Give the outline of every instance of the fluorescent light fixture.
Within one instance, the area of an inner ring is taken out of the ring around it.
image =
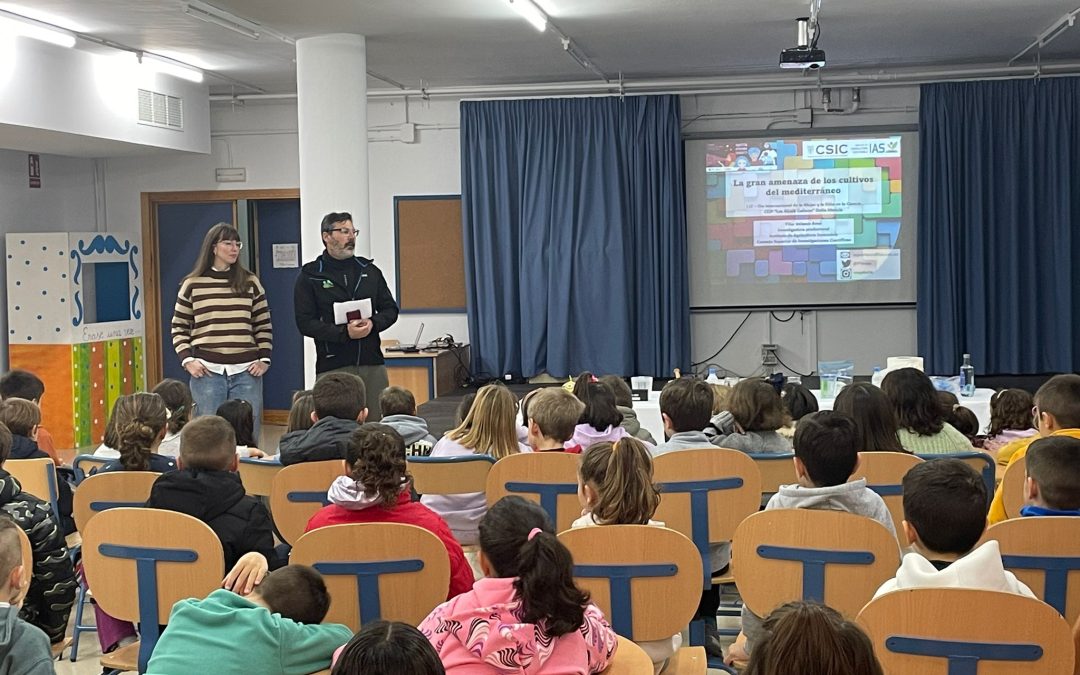
[[[0,14],[0,35],[10,35],[30,38],[67,48],[73,48],[76,42],[75,36],[70,33],[52,28],[32,20],[17,19],[11,14]]]
[[[535,4],[530,0],[510,0],[511,6],[524,18],[540,32],[545,32],[547,28],[548,18],[544,12]]]
[[[141,61],[142,65],[156,72],[169,75],[187,80],[192,82],[199,83],[203,82],[203,73],[196,69],[156,57],[153,55],[144,53],[141,57]]]
[[[189,2],[185,2],[182,7],[185,14],[209,23],[214,24],[250,38],[257,40],[261,37],[260,27],[256,24],[219,9],[211,5],[193,0]]]

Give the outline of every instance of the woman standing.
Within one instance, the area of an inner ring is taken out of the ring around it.
[[[206,234],[193,270],[181,281],[172,322],[173,347],[190,376],[190,387],[198,414],[213,414],[227,399],[242,399],[251,403],[254,411],[254,435],[259,438],[262,411],[262,377],[269,368],[272,345],[270,314],[265,291],[256,275],[245,269],[238,259],[243,246],[238,231],[229,224],[219,222]]]

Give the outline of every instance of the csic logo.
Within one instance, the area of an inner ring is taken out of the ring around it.
[[[803,159],[839,159],[893,157],[899,157],[901,145],[899,136],[876,139],[831,139],[809,140],[803,142],[802,155]]]

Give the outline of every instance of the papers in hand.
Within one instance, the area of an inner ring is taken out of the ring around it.
[[[372,307],[370,297],[365,299],[346,301],[348,302],[335,302],[333,305],[335,324],[340,325],[345,324],[352,320],[367,319],[372,316]]]

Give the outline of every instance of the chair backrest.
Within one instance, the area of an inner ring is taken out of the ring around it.
[[[73,460],[72,465],[75,476],[76,485],[78,485],[90,475],[90,472],[99,469],[111,460],[109,458],[88,454],[77,455]]]
[[[2,467],[18,480],[23,491],[49,503],[56,523],[60,525],[60,517],[58,505],[58,489],[55,465],[51,458],[46,457],[33,459],[11,460],[5,461]]]
[[[271,511],[275,527],[284,541],[293,544],[303,535],[308,522],[313,515],[328,503],[326,493],[335,479],[345,473],[345,464],[343,460],[327,460],[290,465],[279,470],[273,478],[270,499]]]
[[[747,516],[759,510],[761,497],[760,476],[754,461],[746,454],[736,450],[710,448],[669,452],[654,458],[654,480],[660,487],[661,501],[654,518],[691,539],[698,550],[703,562],[703,589],[711,586],[710,544],[730,541],[739,523]]]
[[[1020,510],[1025,504],[1024,490],[1026,475],[1026,456],[1018,459],[1005,469],[1001,483],[1003,505],[1007,518],[1020,518]]]
[[[864,478],[868,481],[866,486],[881,496],[890,512],[898,539],[903,543],[903,531],[901,523],[904,519],[902,479],[909,469],[923,461],[914,455],[897,452],[859,452],[860,462],[855,473],[850,477],[854,480]]]
[[[497,461],[491,468],[486,481],[486,499],[489,506],[508,495],[516,495],[539,503],[548,514],[554,524],[557,532],[569,529],[574,519],[581,515],[581,507],[577,495],[577,484],[580,455],[560,452],[545,453],[523,453],[511,455]]]
[[[987,486],[988,491],[992,494],[995,490],[997,465],[995,459],[987,453],[981,452],[967,452],[947,454],[920,454],[916,456],[924,460],[930,460],[948,458],[957,459],[966,463],[979,472]]]
[[[94,474],[82,482],[74,493],[73,506],[73,514],[78,531],[82,533],[93,515],[109,509],[124,507],[143,507],[149,497],[153,484],[161,474],[153,472],[131,471],[117,471]]]
[[[487,477],[496,460],[491,456],[474,454],[448,457],[407,456],[407,468],[413,479],[413,487],[418,494],[449,495],[486,492]]]
[[[617,650],[608,667],[602,671],[600,675],[652,675],[654,671],[654,665],[648,654],[635,643],[619,635]]]
[[[758,468],[761,479],[761,491],[763,496],[776,493],[781,485],[787,485],[797,483],[797,478],[793,461],[794,453],[775,454],[771,453],[748,453]]]
[[[366,523],[329,526],[310,531],[298,539],[290,555],[290,563],[310,565],[323,575],[331,597],[331,605],[325,621],[345,624],[357,632],[363,624],[380,619],[397,620],[416,625],[448,596],[450,572],[446,548],[435,535],[420,527],[393,523]]]
[[[88,584],[93,590],[95,600],[104,611],[115,618],[139,623],[141,627],[139,672],[144,672],[158,636],[158,625],[167,623],[171,609],[177,601],[190,597],[202,598],[221,586],[224,570],[223,550],[218,537],[208,525],[186,514],[156,509],[134,508],[114,508],[98,514],[88,522],[82,534],[84,568]]]
[[[783,603],[800,600],[821,602],[853,618],[883,583],[894,576],[899,564],[899,550],[896,539],[879,521],[845,512],[803,509],[777,509],[755,513],[744,520],[736,530],[732,545],[732,559],[738,561],[733,570],[743,602],[757,615],[763,617]]]
[[[951,588],[915,588],[887,593],[867,604],[856,620],[869,635],[885,673],[948,673],[952,675],[1002,675],[1020,673],[1037,673],[1041,675],[1070,675],[1074,666],[1074,649],[1070,626],[1050,606],[1031,598],[1002,592]]]
[[[558,534],[573,556],[575,583],[590,593],[593,602],[602,609],[616,633],[631,640],[644,641],[666,639],[684,629],[693,618],[701,598],[701,589],[697,582],[702,572],[702,559],[696,547],[687,537],[671,529],[641,525],[614,525],[571,529]]]
[[[274,478],[283,467],[279,460],[275,459],[247,458],[240,458],[238,464],[238,472],[247,494],[252,495],[270,497]]]
[[[1080,518],[1064,516],[1015,518],[998,523],[989,528],[984,538],[998,540],[1004,566],[1011,571],[1042,600],[1056,609],[1072,624],[1080,617]]]

